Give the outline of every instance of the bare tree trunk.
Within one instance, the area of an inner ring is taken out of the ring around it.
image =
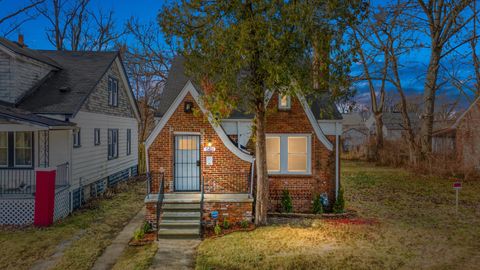
[[[441,55],[442,50],[439,48],[434,48],[431,53],[430,60],[428,67],[426,79],[424,87],[424,106],[420,133],[421,151],[423,158],[431,152],[431,143],[433,127],[435,104],[437,82],[439,66]]]
[[[383,123],[383,112],[374,112],[375,121],[376,133],[375,141],[376,141],[375,149],[375,153],[374,154],[376,159],[378,160],[379,154],[379,150],[383,148],[384,144]]]
[[[266,158],[266,139],[265,132],[266,116],[265,107],[263,101],[257,104],[255,121],[256,125],[256,157],[257,179],[256,189],[255,222],[256,225],[267,225],[267,215],[269,200],[269,186],[267,169]]]

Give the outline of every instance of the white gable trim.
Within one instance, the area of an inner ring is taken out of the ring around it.
[[[297,96],[313,128],[317,136],[317,137],[324,145],[328,150],[333,151],[333,144],[328,140],[323,132],[309,107],[309,106],[305,98],[301,95],[297,93]]]
[[[469,107],[461,116],[457,119],[452,127],[452,128],[456,129],[457,128],[461,121],[470,110],[472,110],[477,103],[480,103],[480,97],[478,97]]]
[[[254,157],[244,152],[235,146],[226,134],[221,126],[215,124],[210,113],[205,109],[200,99],[200,96],[198,92],[195,88],[191,81],[188,81],[180,93],[156,126],[145,142],[146,150],[146,154],[148,158],[148,150],[173,114],[188,93],[191,94],[203,113],[207,116],[210,124],[222,141],[223,144],[233,153],[242,160],[247,161],[253,163]]]
[[[128,98],[129,98],[130,104],[133,109],[136,118],[139,123],[141,120],[140,114],[137,107],[135,99],[133,95],[132,90],[128,81],[128,80],[125,75],[125,70],[123,65],[118,56],[117,56],[115,60],[115,62],[120,70],[119,72],[123,83],[127,89],[126,90]]]

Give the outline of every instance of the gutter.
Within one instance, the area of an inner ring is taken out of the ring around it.
[[[253,188],[254,174],[255,160],[257,159],[253,158],[252,162],[251,165],[252,163],[251,169],[250,190],[250,194],[249,194],[252,199],[253,197]]]

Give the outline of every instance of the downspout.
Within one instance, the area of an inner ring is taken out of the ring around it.
[[[253,187],[254,175],[255,159],[256,158],[253,158],[252,163],[251,169],[250,190],[250,194],[249,194],[252,199],[253,197]]]
[[[335,171],[335,199],[339,198],[338,197],[339,189],[339,137],[337,129],[337,123],[339,122],[335,122],[335,137],[336,135],[335,144],[335,166],[336,166]]]
[[[148,152],[148,147],[145,141],[144,143],[143,141],[145,150],[144,152],[145,156],[146,168],[146,172],[148,175],[149,171],[149,162],[148,155],[149,157]]]

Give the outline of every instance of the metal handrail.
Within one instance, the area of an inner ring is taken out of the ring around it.
[[[204,188],[204,178],[202,175],[201,180],[202,178],[201,189],[201,193],[200,210],[200,235],[202,239],[203,237],[204,228],[203,219],[204,201],[204,193],[205,195]]]
[[[161,180],[159,184],[158,198],[157,202],[156,211],[156,228],[157,232],[156,234],[157,242],[159,239],[159,234],[158,236],[159,228],[159,224],[161,212],[162,204],[163,206],[164,192],[164,173],[161,173]]]

